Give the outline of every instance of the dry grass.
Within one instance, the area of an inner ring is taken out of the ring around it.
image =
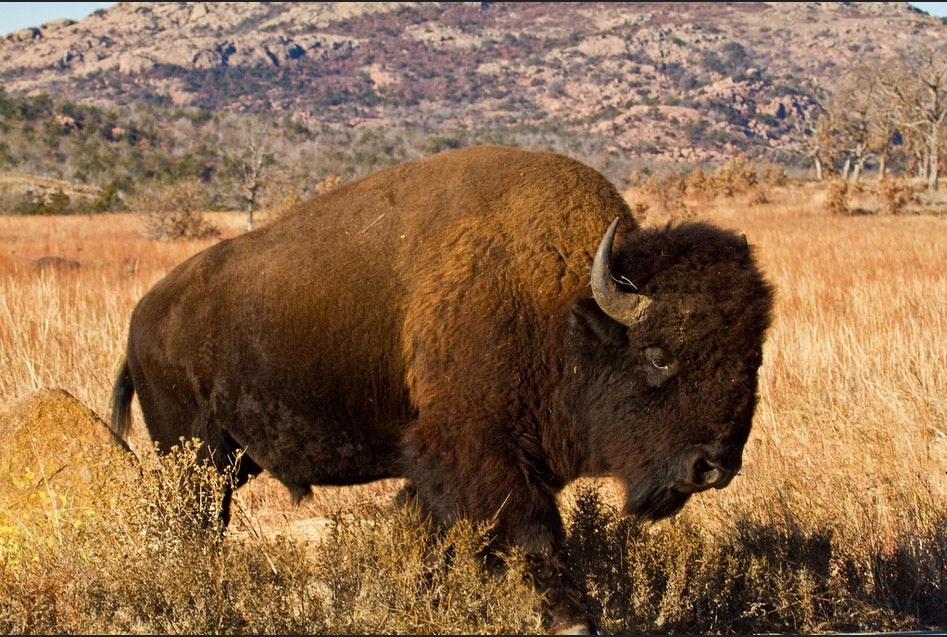
[[[5,401],[45,386],[64,387],[99,414],[109,414],[109,396],[107,390],[122,358],[128,318],[135,303],[146,290],[184,258],[212,244],[214,240],[163,243],[148,240],[141,234],[145,229],[145,217],[125,214],[104,216],[28,217],[0,215],[0,358],[0,400]],[[78,269],[35,266],[34,261],[51,255],[79,263]],[[239,215],[209,215],[219,217],[226,236],[237,234],[240,222]]]
[[[675,519],[645,528],[621,519],[611,509],[619,494],[610,482],[585,481],[562,496],[572,522],[570,546],[611,631],[674,632],[815,632],[839,630],[921,629],[947,625],[947,276],[947,215],[841,216],[825,213],[820,189],[772,188],[763,205],[750,193],[736,199],[688,202],[692,214],[745,232],[778,290],[774,325],[766,344],[759,411],[746,452],[744,473],[727,490],[700,495]],[[393,514],[388,507],[397,480],[358,488],[317,489],[312,500],[293,510],[281,488],[264,475],[239,494],[235,524],[225,540],[168,533],[170,516],[153,517],[161,481],[121,485],[126,496],[103,507],[97,525],[58,527],[55,546],[44,541],[41,527],[22,548],[41,557],[30,562],[0,557],[0,632],[527,632],[536,630],[538,598],[522,585],[517,559],[504,577],[489,577],[475,556],[482,530],[460,529],[447,538],[420,532],[410,511]],[[122,355],[128,316],[140,295],[175,264],[210,242],[156,243],[141,238],[138,218],[113,214],[105,217],[0,218],[0,405],[43,387],[63,387],[102,416],[108,415],[112,379]],[[36,269],[30,262],[46,255],[80,261],[79,269]],[[243,215],[221,215],[213,221],[228,235],[240,231]],[[139,414],[135,415],[133,447],[149,458]],[[650,210],[647,224],[662,224],[668,216]]]

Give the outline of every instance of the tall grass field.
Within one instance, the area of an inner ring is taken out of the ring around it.
[[[165,243],[144,238],[142,216],[120,215],[40,217],[0,215],[0,416],[0,514],[0,633],[526,633],[540,631],[540,595],[527,584],[522,555],[508,555],[505,569],[488,568],[479,556],[489,530],[462,524],[446,533],[429,532],[413,511],[394,508],[397,480],[350,488],[319,488],[297,508],[283,489],[264,473],[237,494],[232,525],[222,537],[191,524],[179,511],[214,508],[219,501],[185,502],[176,485],[185,478],[220,484],[214,475],[188,472],[195,450],[188,440],[169,458],[154,457],[137,406],[130,443],[141,464],[94,438],[69,446],[83,435],[65,426],[67,418],[93,429],[109,418],[111,385],[123,356],[128,319],[136,301],[177,263],[221,238]],[[777,291],[774,322],[765,344],[758,409],[741,473],[727,489],[699,494],[674,518],[650,525],[619,517],[620,487],[608,480],[583,480],[562,494],[575,575],[586,582],[607,632],[688,633],[804,633],[947,629],[947,214],[831,214],[823,204],[825,190],[794,184],[758,196],[689,203],[690,214],[745,233]],[[242,214],[208,214],[226,238],[242,232]],[[671,214],[639,206],[645,225],[665,224]]]

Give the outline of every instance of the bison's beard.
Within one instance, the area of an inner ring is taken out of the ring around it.
[[[624,508],[624,514],[646,520],[657,520],[668,517],[680,511],[691,495],[667,486],[654,486],[642,489],[642,485],[635,489],[628,491]]]

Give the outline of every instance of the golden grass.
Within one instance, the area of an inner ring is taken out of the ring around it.
[[[947,215],[832,216],[822,210],[822,192],[807,186],[769,191],[767,205],[732,199],[687,204],[699,217],[745,232],[777,290],[775,321],[765,347],[760,403],[742,474],[727,490],[698,495],[677,518],[647,529],[620,520],[609,507],[618,496],[613,484],[586,480],[562,497],[573,521],[569,544],[605,616],[605,628],[614,631],[765,632],[926,628],[947,622],[947,404]],[[250,623],[239,608],[216,612],[214,625],[141,619],[149,613],[171,615],[158,604],[119,611],[142,615],[120,624],[126,632],[282,630],[385,632],[448,632],[535,629],[535,607],[506,580],[481,599],[464,598],[466,614],[448,602],[491,579],[449,580],[414,558],[410,582],[397,575],[398,548],[389,543],[412,524],[411,518],[370,511],[389,502],[397,480],[356,488],[317,489],[313,500],[293,510],[282,488],[264,475],[238,495],[234,531],[214,558],[223,570],[236,558],[274,587],[303,583],[286,612],[287,623]],[[141,238],[139,220],[131,214],[93,217],[25,218],[0,215],[0,405],[43,387],[62,387],[105,418],[109,414],[111,383],[122,356],[129,314],[137,299],[172,266],[211,242],[157,243]],[[98,631],[115,611],[90,620],[41,618],[30,624],[6,623],[0,602],[0,629]],[[304,553],[294,544],[274,544],[274,533],[298,533],[306,516],[322,516],[321,543]],[[30,262],[42,256],[60,256],[81,262],[77,270],[36,269]],[[226,237],[239,232],[244,217],[236,214],[216,218]],[[138,412],[131,444],[139,453],[149,448]],[[43,584],[55,590],[64,574],[52,559]],[[246,597],[226,597],[223,586],[216,589],[220,604],[252,606]],[[506,595],[521,605],[520,624],[500,601]],[[395,604],[396,595],[415,595],[416,605]],[[435,553],[444,548],[429,537],[422,546]],[[649,215],[648,225],[667,221],[658,213]],[[104,587],[86,574],[89,590]],[[141,570],[141,581],[160,577]],[[476,544],[476,533],[463,541]]]
[[[136,301],[153,284],[186,257],[210,245],[212,241],[158,243],[143,237],[144,219],[136,215],[118,214],[105,216],[34,217],[0,216],[0,401],[6,401],[42,387],[64,387],[96,412],[106,417],[110,410],[108,388],[123,356],[128,319]],[[35,266],[34,260],[51,256],[79,262],[79,269]],[[239,215],[217,215],[232,236],[239,226]]]

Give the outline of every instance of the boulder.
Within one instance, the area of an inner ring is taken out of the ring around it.
[[[0,408],[0,538],[0,555],[13,544],[16,536],[31,536],[41,527],[46,528],[80,524],[83,518],[95,514],[96,506],[102,506],[103,487],[129,480],[135,463],[130,462],[130,448],[114,435],[103,420],[69,393],[60,389],[42,389]],[[114,493],[119,489],[105,489]]]

